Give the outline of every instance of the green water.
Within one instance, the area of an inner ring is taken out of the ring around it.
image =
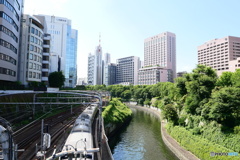
[[[109,140],[109,144],[115,160],[176,160],[178,159],[167,147],[164,143],[161,137],[160,127],[161,127],[160,119],[152,113],[148,113],[137,109],[132,109],[133,113],[133,117],[130,123],[113,137]]]

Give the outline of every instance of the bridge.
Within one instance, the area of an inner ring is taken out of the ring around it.
[[[69,117],[74,113],[78,113],[77,106],[81,105],[82,110],[88,106],[92,104],[98,104],[98,114],[94,117],[94,121],[92,124],[94,147],[99,148],[99,152],[95,153],[94,159],[113,159],[107,142],[107,138],[105,134],[102,116],[102,106],[107,104],[107,100],[105,99],[110,97],[110,92],[79,91],[53,91],[52,92],[42,91],[37,92],[35,91],[0,91],[0,116],[2,117],[0,123],[0,133],[6,133],[5,136],[0,136],[0,141],[2,142],[2,146],[1,151],[2,159],[7,160],[13,159],[17,160],[20,152],[27,152],[22,148],[18,148],[20,145],[14,143],[14,137],[18,133],[13,132],[11,127],[9,123],[14,123],[18,122],[26,117],[34,119],[38,116],[38,112],[42,112],[46,114],[46,115],[53,110],[67,108],[71,111],[65,114],[51,120],[46,121],[50,124],[53,129],[55,124],[63,123],[64,119],[63,117]],[[57,146],[50,146],[51,153],[43,149],[47,146],[43,146],[44,133],[45,126],[40,127],[39,125],[41,137],[40,141],[35,147],[35,152],[31,152],[32,156],[36,156],[37,153],[41,152],[43,156],[50,155],[55,149],[56,151]],[[50,134],[55,141],[60,137],[61,139],[61,134],[65,133],[66,129],[74,122],[74,119],[69,122],[56,131]],[[6,142],[6,136],[12,137]],[[18,129],[19,134],[20,130],[24,133],[24,129]],[[5,143],[9,144],[7,149]],[[37,126],[35,123],[31,126]],[[40,119],[43,117],[39,117],[39,121]],[[42,156],[41,159],[45,159]],[[53,121],[57,121],[53,123]],[[29,126],[30,129],[30,123]]]

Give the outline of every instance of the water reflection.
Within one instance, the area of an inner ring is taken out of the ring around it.
[[[128,125],[119,132],[112,138],[108,141],[115,160],[177,160],[178,158],[167,148],[162,140],[161,136],[160,127],[161,124],[159,119],[154,114],[145,112],[137,109],[133,109],[133,116],[132,120],[129,125]]]

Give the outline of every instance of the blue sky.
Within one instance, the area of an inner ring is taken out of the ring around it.
[[[111,54],[111,62],[115,63],[116,59],[128,56],[139,56],[142,61],[144,56],[143,45],[144,39],[166,31],[172,32],[176,34],[176,39],[177,71],[191,71],[197,65],[197,46],[201,45],[205,42],[217,38],[221,38],[229,35],[240,37],[240,22],[239,17],[240,13],[239,8],[240,4],[240,0],[201,0],[197,1],[189,0],[40,0],[25,0],[25,4],[24,13],[29,14],[43,14],[59,16],[68,18],[72,20],[72,27],[78,30],[78,77],[87,77],[87,59],[88,53],[93,52],[95,48],[99,43],[99,33],[101,33],[101,45],[103,49],[103,53],[107,52]]]

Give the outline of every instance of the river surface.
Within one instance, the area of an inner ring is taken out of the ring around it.
[[[114,158],[116,160],[179,160],[168,148],[164,143],[161,136],[160,125],[161,125],[160,121],[157,116],[151,113],[145,112],[137,109],[131,108],[133,112],[133,116],[131,122],[119,132],[115,134],[115,136],[109,140],[109,144]]]

